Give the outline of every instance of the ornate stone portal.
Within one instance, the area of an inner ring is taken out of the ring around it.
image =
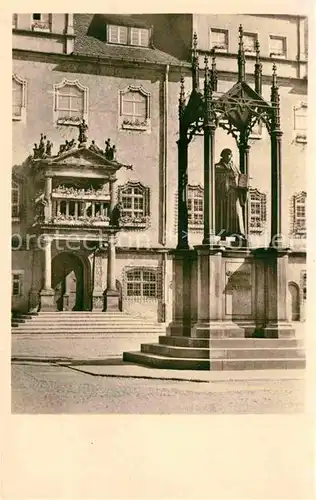
[[[84,120],[79,126],[78,147],[74,139],[61,145],[57,154],[52,154],[53,145],[42,132],[39,145],[35,144],[33,157],[31,163],[31,182],[37,193],[34,198],[35,206],[35,215],[33,227],[44,241],[43,276],[43,287],[40,293],[40,307],[42,311],[56,310],[55,291],[52,287],[52,259],[55,243],[62,241],[64,247],[74,234],[87,261],[92,251],[92,265],[87,264],[86,273],[91,274],[87,279],[92,283],[90,301],[93,310],[118,310],[119,293],[116,289],[115,260],[115,237],[120,228],[120,208],[116,205],[115,192],[116,172],[123,167],[131,170],[132,165],[124,165],[115,160],[116,148],[110,144],[110,139],[105,140],[105,151],[98,147],[93,139],[88,148],[87,125]],[[102,256],[107,252],[107,288],[103,290],[103,263]],[[60,303],[64,302],[67,297],[61,297]]]
[[[286,317],[288,251],[282,239],[281,214],[281,152],[280,103],[275,64],[272,73],[271,101],[267,102],[262,96],[262,68],[259,51],[259,41],[256,46],[255,85],[253,90],[245,81],[245,57],[243,43],[243,28],[239,26],[238,81],[228,92],[222,94],[217,91],[217,74],[215,56],[213,51],[211,70],[208,65],[208,56],[205,57],[204,90],[200,91],[197,39],[194,35],[192,63],[193,90],[186,104],[183,76],[181,82],[179,105],[178,177],[178,243],[174,255],[174,318],[169,328],[170,335],[206,338],[214,336],[253,336],[274,337],[291,336],[294,332]],[[248,243],[247,196],[249,173],[249,135],[258,121],[266,126],[271,138],[271,221],[270,246],[264,249],[250,249]],[[204,235],[202,244],[190,250],[188,240],[188,212],[187,205],[188,175],[188,147],[195,134],[202,132],[204,137]],[[231,150],[223,149],[219,163],[215,164],[215,133],[219,126],[235,138],[239,152],[239,167],[232,160]]]

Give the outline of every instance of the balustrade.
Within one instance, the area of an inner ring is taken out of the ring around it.
[[[80,223],[88,222],[109,222],[109,203],[100,201],[86,201],[74,200],[56,199],[53,200],[52,213],[52,222],[58,223],[58,221],[63,222],[72,221]]]

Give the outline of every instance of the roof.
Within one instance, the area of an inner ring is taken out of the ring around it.
[[[140,47],[110,44],[106,42],[106,34],[105,25],[108,23],[112,24],[115,23],[120,25],[142,27],[150,27],[145,23],[128,15],[84,14],[74,14],[74,30],[76,35],[73,54],[76,55],[89,56],[115,60],[123,60],[133,62],[157,64],[184,65],[185,62],[157,49],[153,47]]]

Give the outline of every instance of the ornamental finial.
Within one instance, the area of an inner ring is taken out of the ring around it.
[[[260,61],[260,46],[259,41],[260,40],[256,39],[255,46],[256,53],[255,74],[255,90],[260,96],[262,92],[262,65]]]
[[[240,82],[245,81],[245,58],[243,40],[243,28],[241,24],[239,27],[239,39],[238,60],[238,81]]]
[[[273,63],[272,72],[272,87],[276,89],[278,88],[277,85],[277,67],[275,63]]]
[[[217,81],[218,81],[217,77],[216,58],[215,51],[214,47],[211,51],[212,62],[211,69],[211,86],[213,91],[217,91]]]
[[[193,37],[193,50],[196,51],[197,49],[197,34],[198,33],[194,32]]]
[[[199,87],[199,59],[197,49],[197,36],[196,31],[193,35],[193,39],[192,58],[192,88],[198,91]]]
[[[180,86],[179,105],[179,117],[180,119],[184,110],[185,104],[185,95],[184,80],[184,76],[182,73],[180,81]]]

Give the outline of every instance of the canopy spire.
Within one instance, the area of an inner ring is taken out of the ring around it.
[[[197,48],[197,34],[198,33],[194,32],[193,37],[192,58],[192,86],[193,90],[199,90],[199,58]]]
[[[260,96],[262,93],[262,65],[260,59],[260,46],[259,41],[257,38],[255,46],[256,52],[255,75],[255,90]]]
[[[215,51],[214,47],[211,51],[212,60],[211,71],[211,86],[213,91],[217,91],[217,84],[218,78],[217,78],[216,59]]]
[[[245,81],[245,57],[243,41],[243,28],[241,24],[239,27],[239,39],[238,60],[238,81],[241,82]]]

